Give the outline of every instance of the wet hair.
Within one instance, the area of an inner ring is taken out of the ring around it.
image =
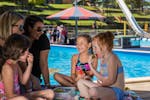
[[[29,38],[25,37],[27,36],[16,34],[12,34],[12,36],[11,34],[5,42],[2,49],[2,59],[0,63],[0,72],[1,72],[3,64],[4,64],[6,60],[11,59],[15,60],[19,59],[19,58],[23,52],[24,53],[29,47],[30,49],[31,44]]]
[[[14,25],[21,19],[25,20],[24,19],[24,17],[20,14],[16,12],[8,11],[4,12],[4,13],[0,15],[0,38],[4,40],[6,40],[8,37],[9,36],[12,34],[12,29],[13,25]]]
[[[93,39],[93,40],[97,40],[100,47],[101,44],[102,45],[107,45],[108,50],[111,51],[113,47],[113,42],[114,36],[111,32],[107,31],[107,32],[100,33],[96,35]]]
[[[86,39],[88,43],[91,43],[92,39],[90,35],[86,34],[82,34],[78,36],[77,39],[81,37],[82,37]]]
[[[42,22],[43,24],[43,22],[42,18],[39,17],[35,15],[29,15],[31,16],[27,16],[24,23],[24,35],[31,37],[30,36],[31,32],[30,34],[30,29],[34,28],[35,24],[38,22]]]

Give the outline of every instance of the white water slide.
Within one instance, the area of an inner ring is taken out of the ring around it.
[[[118,2],[119,6],[123,12],[127,20],[132,28],[136,33],[138,35],[141,37],[143,37],[150,38],[150,33],[145,32],[142,28],[141,30],[141,28],[138,24],[130,11],[124,1],[125,0],[115,0]]]

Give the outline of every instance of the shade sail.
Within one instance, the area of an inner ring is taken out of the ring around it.
[[[77,36],[77,25],[78,27],[77,22],[79,20],[103,20],[105,17],[101,15],[96,13],[83,8],[78,6],[74,6],[74,7],[69,8],[59,12],[53,15],[48,16],[45,18],[49,19],[62,20],[75,20],[76,24],[75,25],[75,30]]]

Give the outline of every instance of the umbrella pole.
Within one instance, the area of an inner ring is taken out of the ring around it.
[[[79,36],[78,35],[78,20],[76,18],[75,23],[75,37]]]

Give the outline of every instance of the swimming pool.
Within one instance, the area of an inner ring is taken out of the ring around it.
[[[141,77],[150,76],[150,53],[143,53],[122,51],[118,50],[114,50],[114,54],[115,52],[121,60],[124,67],[125,73],[125,78],[130,78]],[[53,71],[59,72],[68,75],[70,75],[71,65],[71,59],[72,55],[77,53],[79,52],[75,49],[77,48],[71,47],[54,46],[51,46],[51,50],[49,54],[48,60],[48,64],[49,68],[55,69]],[[53,78],[53,74],[50,75],[51,84],[53,85],[58,84]]]

